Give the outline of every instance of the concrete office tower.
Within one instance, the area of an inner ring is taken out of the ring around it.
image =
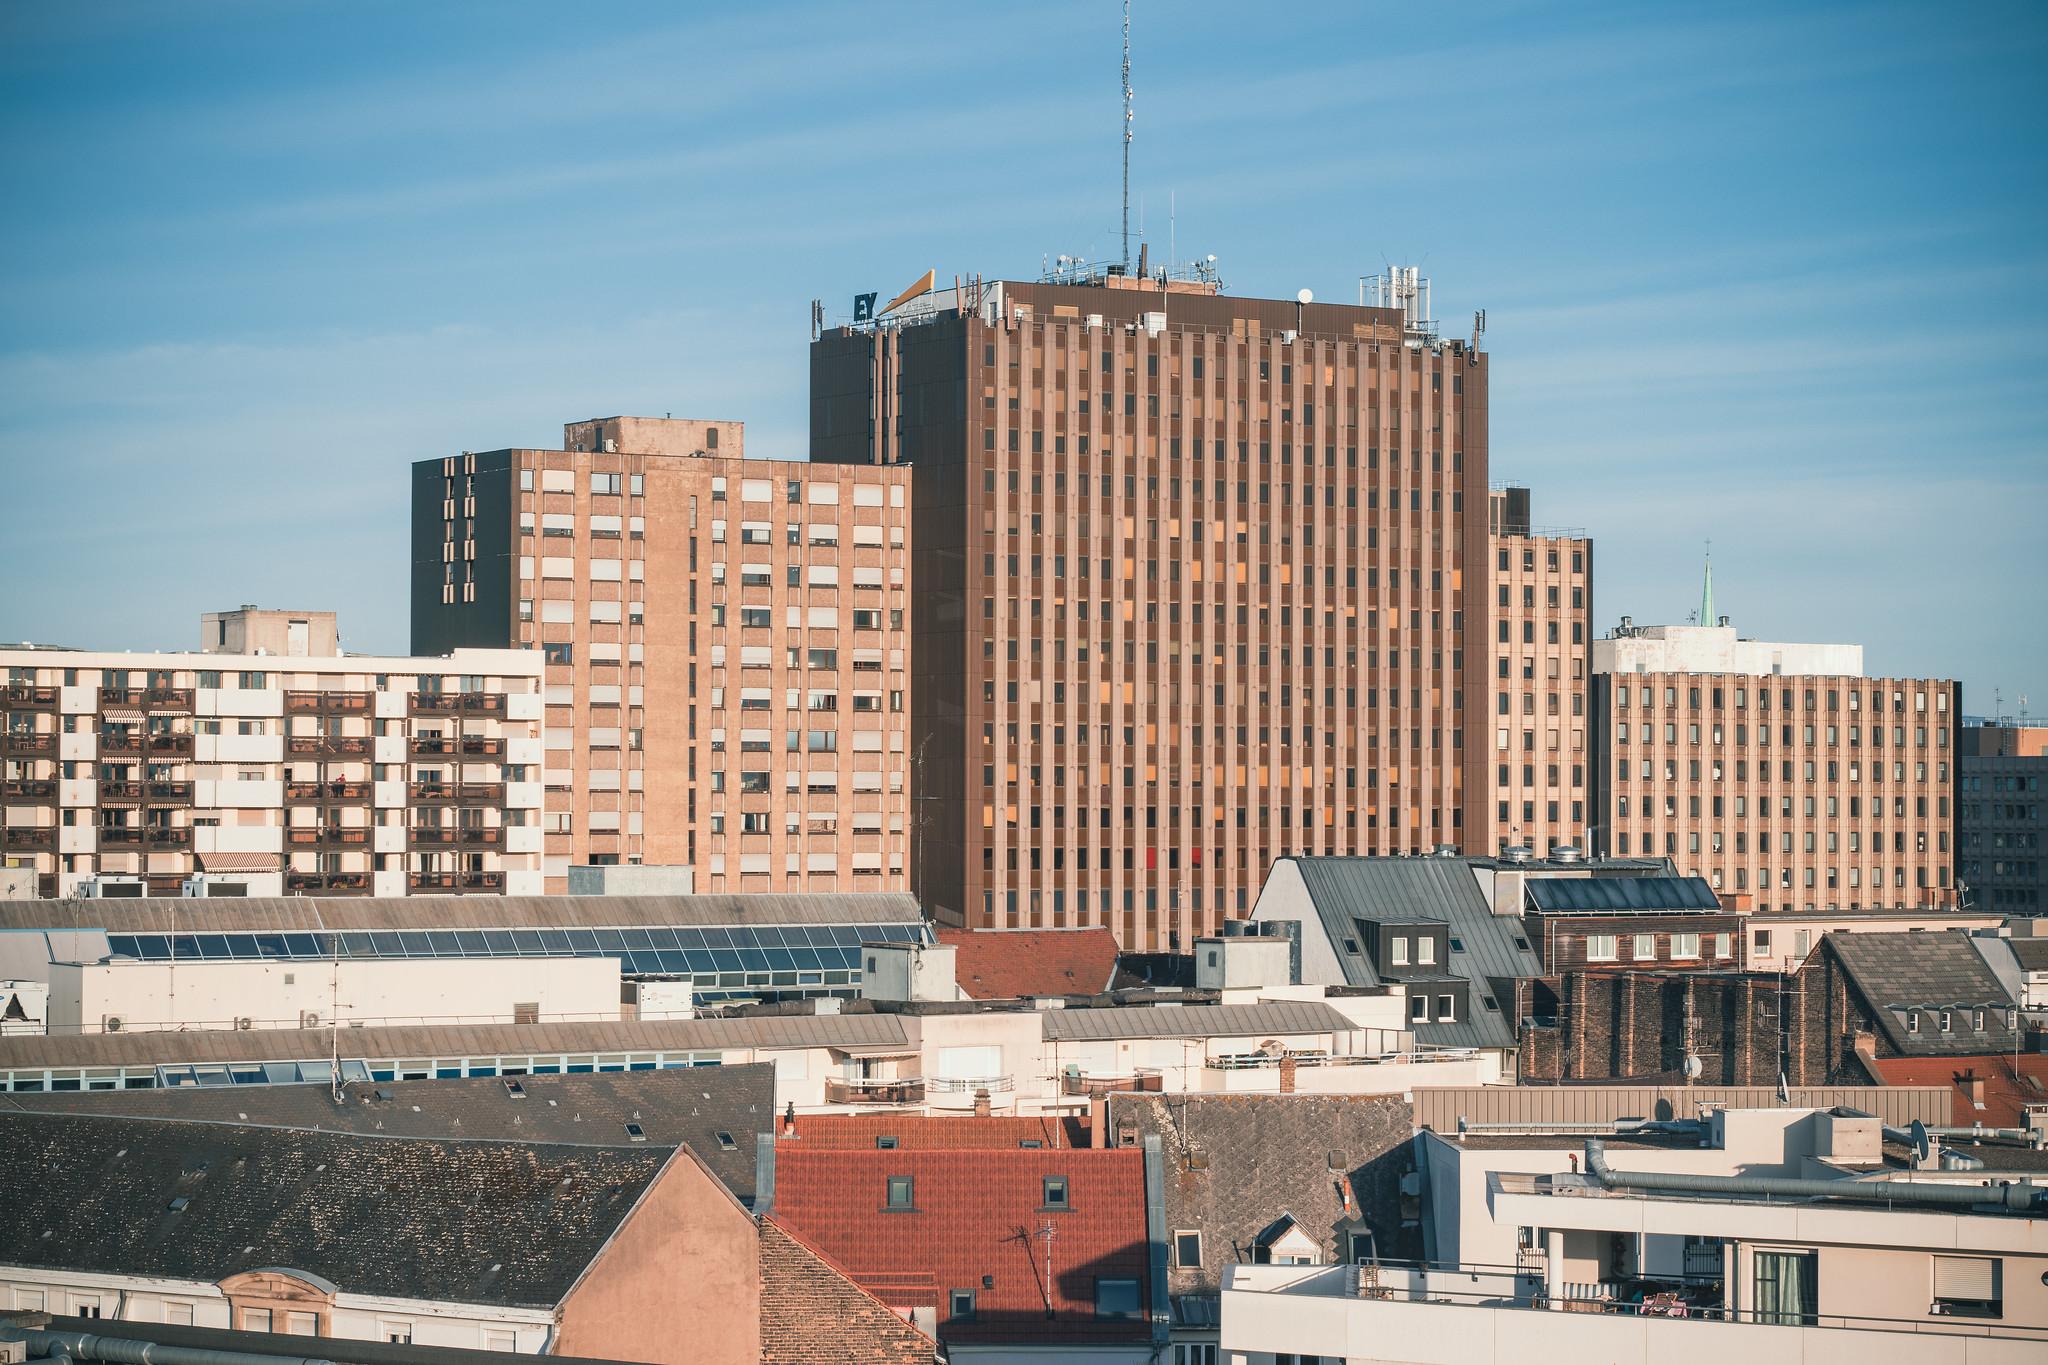
[[[570,864],[694,864],[700,892],[906,890],[906,762],[907,472],[732,458],[744,441],[739,424],[610,417],[567,425],[563,450],[504,449],[414,465],[413,640],[443,647],[478,644],[535,651],[545,666],[545,892],[566,893]]]
[[[1723,617],[1711,627],[1622,627],[1593,645],[1596,849],[1603,853],[1670,857],[1683,873],[1706,877],[1717,891],[1752,895],[1758,911],[1825,911],[1951,907],[1954,737],[1960,718],[1960,684],[1931,678],[1863,678],[1859,646],[1776,643],[1739,639]]]
[[[1466,610],[1489,614],[1490,595],[1463,592],[1467,575],[1486,580],[1487,360],[1465,342],[1439,338],[1412,290],[1385,283],[1384,307],[1227,297],[1206,272],[1127,276],[1079,267],[1034,282],[980,282],[926,294],[870,323],[827,329],[812,349],[812,458],[820,464],[912,465],[916,594],[911,702],[927,911],[942,923],[985,929],[1109,925],[1129,949],[1178,949],[1248,910],[1268,867],[1281,854],[1421,852],[1463,839]]]
[[[100,895],[376,895],[484,893],[537,894],[540,890],[540,666],[536,655],[511,651],[458,650],[436,658],[249,654],[144,654],[19,650],[6,652],[4,761],[7,865],[35,868],[39,896],[77,895],[83,882]]]
[[[1506,485],[1489,492],[1489,554],[1492,585],[1492,742],[1469,751],[1467,852],[1491,854],[1511,846],[1533,848],[1541,855],[1558,846],[1587,847],[1590,749],[1587,732],[1594,545],[1581,528],[1532,526],[1529,490]]]

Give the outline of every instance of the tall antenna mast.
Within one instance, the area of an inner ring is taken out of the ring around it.
[[[1130,0],[1125,0],[1124,15],[1122,78],[1122,90],[1124,110],[1123,147],[1122,251],[1124,271],[1128,274],[1130,262],[1129,245],[1129,187],[1130,147],[1133,120],[1132,105],[1133,94],[1130,82]]]

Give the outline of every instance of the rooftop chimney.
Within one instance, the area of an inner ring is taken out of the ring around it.
[[[1964,1090],[1973,1106],[1980,1108],[1984,1107],[1985,1093],[1985,1080],[1975,1075],[1974,1068],[1964,1070],[1957,1083]]]
[[[974,1103],[974,1116],[978,1118],[986,1118],[991,1117],[991,1104],[989,1091],[985,1088],[976,1089]]]

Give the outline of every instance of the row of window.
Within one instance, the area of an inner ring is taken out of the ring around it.
[[[1816,734],[1825,733],[1824,746],[1830,748],[1841,747],[1839,727],[1805,725],[1803,729],[1803,747],[1816,748]],[[1771,747],[1771,726],[1760,723],[1755,729],[1756,747]],[[1657,742],[1655,726],[1645,721],[1638,728],[1641,743],[1648,745]],[[1702,726],[1695,722],[1688,724],[1686,744],[1696,747],[1701,744]],[[1678,745],[1678,726],[1674,723],[1664,723],[1662,739],[1666,745]],[[1870,748],[1884,748],[1885,727],[1873,725],[1870,729]],[[1862,726],[1847,726],[1846,747],[1861,747]],[[1734,728],[1734,747],[1748,745],[1749,727],[1738,723]],[[1906,727],[1896,726],[1891,728],[1893,748],[1906,748]],[[1621,745],[1630,744],[1630,723],[1617,722],[1616,742]],[[1795,743],[1793,725],[1780,726],[1781,746],[1792,747]],[[1927,726],[1914,727],[1914,748],[1927,748]],[[1710,727],[1711,743],[1717,746],[1724,744],[1724,727],[1716,724]],[[1946,748],[1948,743],[1947,727],[1935,727],[1937,747]]]
[[[1700,960],[1704,941],[1715,959],[1734,958],[1734,936],[1730,933],[1716,933],[1709,936],[1692,931],[1667,935],[1668,949],[1667,960],[1677,961]],[[1584,937],[1585,953],[1588,961],[1620,961],[1619,946],[1625,936],[1610,934],[1593,934]],[[1656,934],[1635,934],[1628,937],[1631,961],[1653,961],[1658,959]]]
[[[1632,691],[1638,692],[1640,708],[1652,709],[1657,705],[1656,688],[1649,686],[1637,688],[1621,685],[1615,689],[1615,706],[1624,711],[1630,707]],[[1703,695],[1710,695],[1712,710],[1724,709],[1724,688],[1691,686],[1687,690],[1688,710],[1701,710]],[[1819,689],[1803,689],[1804,712],[1821,711]],[[1758,711],[1771,711],[1773,689],[1759,686],[1755,691]],[[1882,690],[1874,689],[1869,692],[1868,709],[1875,714],[1885,712],[1885,696]],[[1794,711],[1795,688],[1779,689],[1779,710],[1787,712]],[[1662,705],[1667,709],[1676,709],[1679,704],[1677,686],[1667,686],[1662,689]],[[1734,710],[1747,710],[1749,690],[1743,686],[1733,689]],[[1863,709],[1863,692],[1852,690],[1847,693],[1847,711],[1853,713]],[[1907,710],[1904,690],[1891,692],[1893,713],[1904,714]],[[1831,712],[1842,710],[1837,690],[1827,689],[1824,710]],[[1926,691],[1914,691],[1913,711],[1924,714],[1928,709]],[[1936,691],[1934,710],[1942,714],[1948,710],[1948,692]]]

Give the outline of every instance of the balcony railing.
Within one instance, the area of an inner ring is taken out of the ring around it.
[[[10,731],[0,741],[0,747],[10,754],[51,754],[57,750],[57,735]]]
[[[9,849],[49,849],[55,847],[55,829],[47,827],[10,827],[5,830],[5,847]]]
[[[1163,1088],[1163,1075],[1159,1069],[1137,1068],[1128,1073],[1085,1073],[1077,1067],[1067,1067],[1061,1075],[1062,1094],[1071,1097],[1082,1096],[1097,1097],[1114,1092],[1160,1092]]]
[[[337,781],[293,782],[284,785],[287,801],[337,801],[348,802],[367,801],[373,798],[374,788],[371,783]]]
[[[27,684],[7,684],[2,695],[8,707],[55,707],[60,703],[61,691],[58,687]]]
[[[96,831],[98,841],[101,846],[125,844],[143,844],[143,832],[140,827],[126,826],[99,826]]]
[[[114,732],[103,732],[98,737],[98,748],[103,755],[141,754],[144,749],[142,737],[138,734]]]
[[[501,693],[477,693],[459,694],[437,693],[414,693],[409,695],[412,714],[455,714],[502,717],[506,711],[506,696]]]
[[[345,894],[368,895],[372,888],[371,875],[366,873],[310,873],[288,872],[285,878],[286,891],[293,893],[316,894]]]
[[[8,779],[0,787],[0,791],[6,800],[53,800],[57,791],[56,781],[37,779]]]
[[[413,873],[408,876],[409,889],[415,892],[486,893],[501,893],[504,885],[504,874],[500,872],[466,872],[462,873]]]
[[[1414,1065],[1476,1061],[1480,1054],[1474,1049],[1444,1048],[1424,1048],[1415,1051],[1359,1055],[1331,1054],[1314,1051],[1296,1052],[1274,1055],[1263,1053],[1221,1055],[1205,1059],[1204,1067],[1216,1070],[1242,1070],[1280,1067],[1285,1060],[1299,1067],[1322,1067],[1388,1065]]]
[[[505,746],[503,739],[478,737],[415,738],[410,741],[410,752],[416,757],[451,757],[478,758],[503,756]]]
[[[172,688],[150,688],[143,691],[143,705],[151,711],[192,711],[194,707],[194,693],[192,689]]]
[[[415,826],[410,829],[410,840],[414,845],[467,846],[499,846],[502,842],[502,830],[497,828],[466,828]]]
[[[98,699],[100,707],[142,707],[144,703],[145,689],[137,688],[111,688],[103,687],[98,690]]]
[[[918,1104],[924,1102],[926,1082],[920,1078],[878,1079],[856,1079],[826,1078],[826,1102],[834,1104],[895,1105]]]
[[[146,841],[151,847],[168,848],[189,848],[192,843],[192,830],[188,827],[157,826],[145,828]]]
[[[99,785],[99,797],[101,801],[139,801],[143,799],[144,791],[144,784],[136,781],[101,781]]]
[[[147,736],[147,752],[153,755],[171,755],[190,756],[194,750],[194,738],[191,734],[175,733],[160,733]]]
[[[300,847],[366,847],[371,841],[371,830],[367,827],[354,827],[317,825],[288,827],[285,832],[287,844]]]
[[[987,1077],[948,1077],[930,1078],[923,1082],[932,1093],[961,1094],[973,1094],[984,1089],[993,1094],[1014,1091],[1014,1078],[1008,1075]]]
[[[368,714],[372,708],[372,693],[363,692],[304,691],[286,691],[284,699],[284,708],[287,713],[325,712],[331,714]]]
[[[370,758],[375,750],[371,738],[321,735],[287,737],[286,752],[292,755],[312,755],[332,757]]]
[[[145,784],[146,797],[153,802],[190,804],[194,795],[194,784],[189,781],[151,781]]]
[[[409,789],[409,800],[414,804],[502,805],[505,793],[505,784],[447,783],[412,783]]]

